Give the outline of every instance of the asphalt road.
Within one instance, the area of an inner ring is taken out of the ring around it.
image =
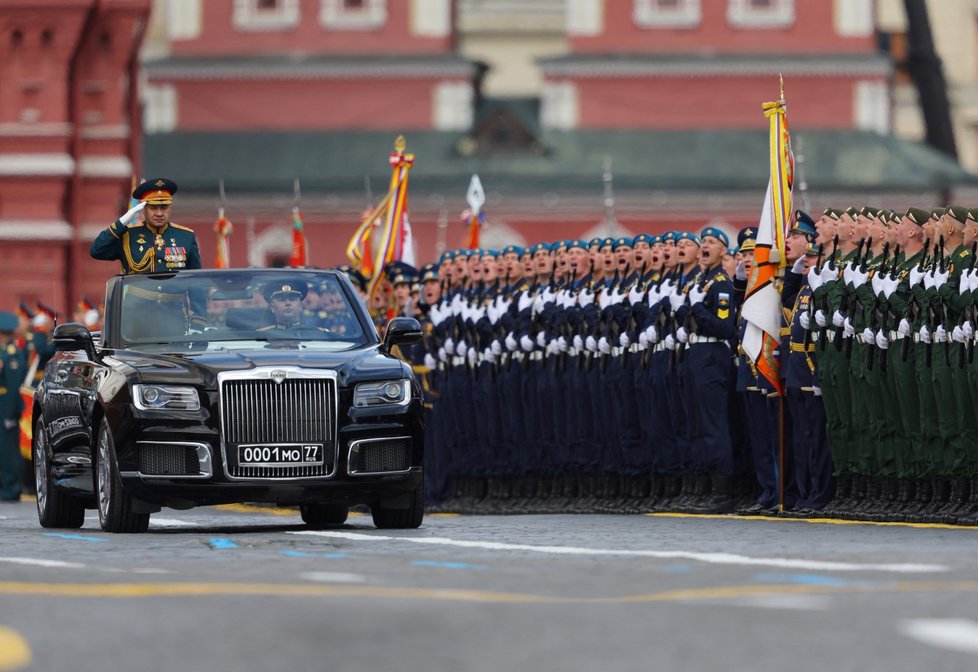
[[[576,670],[809,671],[977,670],[978,662],[978,529],[678,516],[429,516],[420,530],[390,532],[373,529],[369,515],[355,515],[340,529],[317,532],[306,530],[295,512],[245,506],[156,513],[146,535],[111,535],[100,532],[93,511],[80,531],[44,530],[37,525],[33,501],[0,505],[0,670],[163,670],[444,671]]]

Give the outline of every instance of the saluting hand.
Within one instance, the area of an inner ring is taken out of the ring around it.
[[[146,207],[146,201],[140,201],[138,204],[131,208],[119,218],[119,222],[124,225],[126,225],[139,213]]]

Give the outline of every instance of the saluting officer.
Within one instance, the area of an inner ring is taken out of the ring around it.
[[[201,268],[201,257],[194,232],[189,228],[170,222],[171,206],[178,186],[172,181],[161,177],[145,181],[132,191],[132,198],[140,201],[100,234],[91,245],[90,254],[93,258],[103,260],[119,260],[124,274],[161,272]],[[141,212],[143,219],[138,219]]]

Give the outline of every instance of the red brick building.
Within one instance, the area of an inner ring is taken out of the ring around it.
[[[313,264],[337,265],[364,209],[379,199],[389,177],[386,155],[401,132],[418,159],[412,174],[410,211],[420,261],[462,239],[459,218],[470,176],[478,172],[487,191],[488,245],[589,236],[611,230],[655,232],[722,220],[731,230],[755,222],[767,179],[767,129],[759,104],[777,97],[778,75],[783,74],[800,175],[809,189],[797,197],[799,205],[933,205],[945,191],[975,184],[976,178],[929,149],[885,135],[889,128],[891,63],[877,48],[873,0],[565,0],[567,53],[533,63],[543,82],[538,97],[494,100],[481,92],[485,65],[460,56],[456,28],[475,0],[184,0],[154,3],[154,25],[164,30],[139,70],[135,58],[149,18],[149,0],[6,0],[0,11],[0,231],[4,251],[0,305],[35,297],[63,309],[80,294],[99,295],[103,280],[117,269],[86,257],[90,239],[125,208],[131,173],[170,177],[180,184],[173,219],[197,230],[206,266],[213,263],[218,180],[226,185],[228,215],[235,227],[230,249],[234,265],[273,265],[289,255],[293,180],[298,179]],[[602,172],[610,159],[614,177],[616,228],[605,223]],[[523,2],[479,0],[480,12],[494,3],[518,17]]]

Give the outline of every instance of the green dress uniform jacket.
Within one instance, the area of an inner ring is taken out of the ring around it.
[[[90,254],[93,258],[103,260],[120,260],[123,274],[166,272],[202,268],[201,258],[195,234],[191,229],[177,224],[169,223],[157,234],[144,222],[123,225],[117,220],[110,226],[101,232],[91,245]]]

